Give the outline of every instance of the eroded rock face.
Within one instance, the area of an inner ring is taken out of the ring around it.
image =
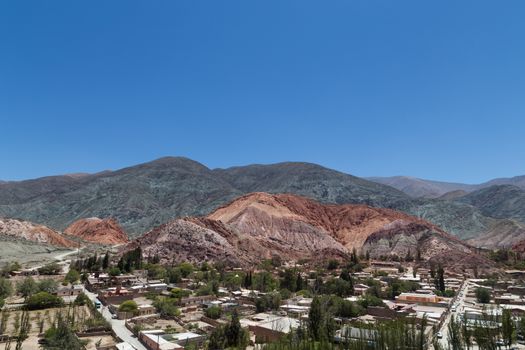
[[[126,234],[115,219],[107,218],[109,219],[91,218],[79,220],[70,225],[63,233],[81,238],[82,240],[100,244],[112,245],[126,243],[129,241]]]
[[[0,218],[0,234],[19,239],[22,239],[39,243],[63,247],[75,247],[77,244],[67,239],[58,232],[51,229],[43,225],[40,225],[25,221],[14,219]]]
[[[405,257],[409,253],[415,257],[417,253],[424,259],[429,260],[439,255],[446,254],[461,256],[468,255],[473,252],[471,247],[428,222],[394,210],[375,208],[362,205],[332,205],[322,204],[307,198],[288,194],[253,193],[241,197],[215,211],[204,218],[186,218],[172,221],[149,232],[141,238],[129,244],[129,249],[141,246],[146,255],[157,255],[165,260],[216,261],[226,261],[241,265],[252,264],[277,254],[284,260],[318,259],[320,254],[327,258],[347,256],[354,248],[359,251],[368,251],[372,257],[389,256]]]

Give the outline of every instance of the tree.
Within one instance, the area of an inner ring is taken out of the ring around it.
[[[454,316],[452,316],[450,321],[448,325],[448,333],[449,337],[448,341],[451,347],[451,350],[460,350],[464,349],[463,344],[463,339],[461,335],[461,329],[460,324],[459,324]]]
[[[78,281],[80,280],[80,275],[78,271],[74,269],[70,269],[63,280],[67,283],[73,284]]]
[[[136,313],[138,309],[138,306],[136,302],[132,300],[128,300],[123,302],[119,305],[119,306],[118,310],[121,312],[132,313]]]
[[[23,342],[28,338],[28,334],[30,330],[31,326],[30,317],[28,312],[27,311],[23,311],[20,320],[20,325],[19,332],[16,338],[16,343],[15,350],[21,350]]]
[[[80,350],[84,349],[84,345],[75,334],[72,329],[70,325],[61,313],[58,313],[56,321],[51,328],[46,331],[45,336],[45,343],[41,345],[43,350]]]
[[[231,315],[231,321],[227,326],[225,331],[226,339],[227,346],[238,349],[242,349],[246,348],[248,341],[248,336],[246,331],[241,327],[238,313],[236,309],[234,309]]]
[[[462,322],[461,329],[461,335],[466,349],[468,350],[472,346],[472,342],[471,338],[472,336],[472,332],[470,328],[467,323],[468,322]],[[466,318],[467,317],[463,318],[466,319]]]
[[[57,263],[56,262],[52,262],[38,269],[39,274],[42,275],[58,275],[62,271],[62,267]]]
[[[46,292],[39,292],[32,295],[27,299],[26,306],[27,310],[37,310],[49,308],[63,306],[63,301],[61,298]]]
[[[55,280],[51,279],[43,279],[37,283],[38,290],[50,293],[55,293],[58,289],[58,284]]]
[[[108,274],[111,276],[117,276],[121,274],[121,270],[116,266],[113,266],[115,267],[111,267],[108,271]]]
[[[319,297],[315,296],[312,301],[308,317],[308,332],[310,336],[313,340],[318,341],[321,339],[321,326],[322,322],[323,314],[321,307],[321,303]]]
[[[211,306],[205,309],[205,313],[206,317],[213,319],[219,319],[222,313],[222,308],[219,306],[213,305],[215,306]]]
[[[504,309],[502,315],[502,337],[506,346],[510,347],[514,341],[516,336],[515,329],[514,321],[512,319],[511,311],[508,309]]]
[[[29,297],[30,296],[38,291],[38,286],[34,279],[31,277],[26,277],[23,281],[18,283],[17,286],[17,292],[23,296],[25,298]]]
[[[182,275],[182,277],[186,278],[193,272],[194,268],[192,264],[188,262],[184,262],[180,264],[179,263],[179,268]]]
[[[89,305],[90,307],[92,304],[92,303],[88,296],[84,293],[80,293],[75,299],[74,301],[74,305],[79,306]]]
[[[1,277],[0,278],[0,298],[3,299],[7,298],[8,297],[12,294],[13,290],[12,284],[11,283],[8,279]]]
[[[177,307],[177,299],[162,297],[157,297],[153,303],[153,305],[157,310],[159,314],[163,317],[172,317],[180,315],[180,311]]]
[[[102,267],[105,271],[109,266],[109,262],[110,258],[109,255],[109,251],[108,253],[107,251],[103,259],[102,263]]]
[[[436,277],[435,281],[436,287],[436,289],[442,292],[445,292],[444,272],[442,265],[439,265],[438,268]]]
[[[327,268],[329,270],[334,270],[338,268],[339,264],[338,260],[332,259],[328,261]]]
[[[491,296],[490,292],[488,289],[480,287],[478,287],[475,292],[477,300],[479,303],[483,303],[485,304],[490,302]]]

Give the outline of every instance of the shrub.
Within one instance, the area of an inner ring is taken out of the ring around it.
[[[218,306],[210,306],[205,310],[205,314],[207,318],[208,317],[212,319],[219,319],[222,313],[222,308]]]
[[[476,297],[478,302],[481,303],[489,303],[491,298],[491,295],[489,290],[488,289],[479,287],[479,288],[476,289]]]
[[[123,302],[119,305],[118,311],[123,312],[136,313],[138,309],[138,306],[136,302],[132,300],[128,300]]]
[[[82,306],[87,305],[91,306],[92,304],[91,300],[88,297],[85,293],[81,293],[75,298],[74,303],[74,305],[78,306]]]
[[[62,271],[62,267],[58,264],[55,262],[51,263],[50,263],[38,269],[38,271],[40,275],[58,275]]]
[[[153,303],[153,305],[157,310],[159,314],[163,317],[172,317],[180,315],[180,312],[177,306],[177,299],[161,297],[158,297]]]
[[[62,306],[64,303],[62,299],[58,297],[47,292],[40,292],[31,296],[27,299],[26,306],[27,310],[36,310]]]

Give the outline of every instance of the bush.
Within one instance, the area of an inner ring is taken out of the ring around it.
[[[27,297],[30,296],[38,291],[38,286],[34,279],[31,277],[26,277],[25,279],[17,284],[17,292],[23,296],[23,297]]]
[[[13,288],[11,282],[8,280],[4,278],[0,277],[0,298],[4,299],[5,298],[9,297],[12,293],[13,292]]]
[[[138,306],[136,302],[132,300],[128,300],[123,302],[119,305],[118,311],[119,310],[121,312],[125,312],[136,313],[138,309]]]
[[[91,306],[92,304],[91,300],[90,300],[86,294],[82,293],[81,293],[75,298],[74,303],[74,305],[78,306],[82,306],[87,305]]]
[[[62,267],[58,264],[55,262],[51,263],[50,263],[38,269],[38,271],[40,275],[58,275],[62,271]]]
[[[339,266],[339,262],[336,260],[329,260],[327,265],[327,269],[330,270],[334,270],[338,268]]]
[[[163,317],[172,317],[180,315],[180,312],[177,306],[177,299],[161,297],[158,297],[153,303],[153,305],[157,310],[159,314]]]
[[[72,284],[80,280],[80,276],[79,272],[73,269],[72,269],[70,270],[69,270],[64,279],[65,282]]]
[[[58,289],[58,284],[55,280],[51,279],[45,279],[38,282],[37,285],[39,291],[47,292],[51,294],[55,293]]]
[[[118,267],[114,266],[115,267],[111,267],[108,271],[108,274],[111,276],[117,276],[121,274],[121,270]]]
[[[206,317],[213,319],[219,319],[222,313],[222,308],[218,306],[211,306],[205,309],[205,313]]]
[[[490,292],[488,289],[479,287],[479,288],[476,289],[476,297],[478,302],[481,303],[485,303],[485,304],[490,302],[491,296]]]
[[[29,297],[26,303],[26,308],[29,310],[36,310],[63,306],[64,303],[62,299],[56,296],[46,292],[39,292]]]

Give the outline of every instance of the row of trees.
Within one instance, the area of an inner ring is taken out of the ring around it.
[[[510,310],[504,309],[501,315],[497,315],[486,309],[482,314],[482,318],[469,324],[466,322],[460,322],[453,316],[448,326],[450,350],[460,350],[473,348],[473,340],[476,343],[478,348],[482,350],[494,350],[499,349],[501,345],[509,347],[515,342],[518,333],[525,335],[525,317],[518,322],[514,321]],[[441,349],[438,344],[434,347],[437,350]]]

